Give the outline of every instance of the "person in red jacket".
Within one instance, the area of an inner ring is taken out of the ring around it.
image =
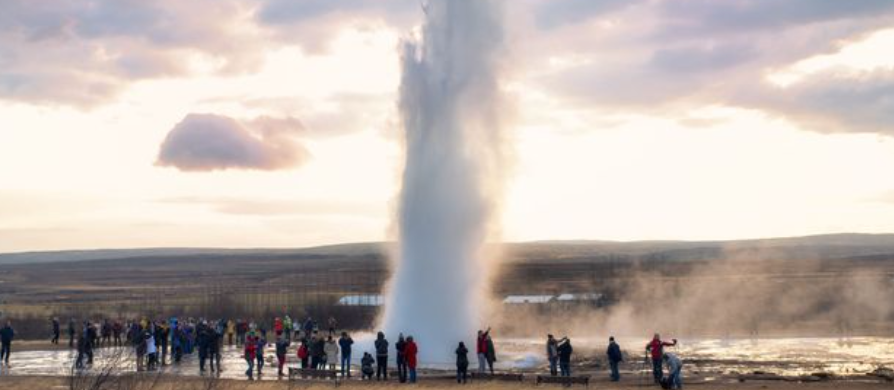
[[[485,373],[486,369],[487,357],[487,338],[491,329],[490,327],[485,331],[478,330],[476,351],[478,359],[479,367],[479,373]]]
[[[409,374],[409,383],[416,383],[416,373],[417,361],[418,347],[414,340],[413,335],[406,338],[406,343],[404,349],[404,356],[406,360],[406,364],[408,368]]]
[[[247,368],[246,374],[249,380],[253,380],[253,373],[254,363],[256,359],[257,345],[256,339],[252,331],[247,337],[244,348],[244,357],[248,365],[248,370]]]
[[[674,346],[677,344],[677,340],[673,338],[673,342],[666,342],[662,341],[659,334],[655,333],[652,340],[646,346],[646,352],[650,354],[653,368],[653,375],[655,383],[658,384],[663,376],[663,371],[662,366],[664,351],[664,346]]]
[[[274,331],[277,338],[283,334],[283,322],[281,318],[277,317],[276,317],[274,321]]]

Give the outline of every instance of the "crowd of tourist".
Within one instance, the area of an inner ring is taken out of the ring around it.
[[[295,367],[304,370],[324,370],[335,372],[343,378],[351,378],[354,341],[347,331],[337,332],[337,321],[331,317],[322,328],[311,316],[301,322],[286,315],[266,324],[249,320],[176,318],[158,319],[83,321],[69,320],[67,327],[69,347],[76,349],[75,368],[86,368],[93,365],[95,347],[132,347],[136,371],[153,371],[170,364],[180,364],[186,355],[197,355],[199,372],[204,375],[207,369],[218,374],[222,371],[222,351],[225,345],[240,348],[247,366],[245,376],[250,379],[263,375],[268,345],[273,348],[278,376],[285,376],[284,368],[289,365],[289,349],[295,344]],[[645,349],[655,383],[669,389],[682,389],[682,361],[676,354],[663,351],[666,346],[677,346],[677,339],[667,343],[656,333]],[[390,344],[383,332],[377,332],[371,353],[365,350],[360,360],[360,373],[363,380],[387,381]],[[413,336],[400,333],[394,345],[398,382],[416,383],[419,347]],[[559,339],[548,333],[545,351],[551,376],[571,377],[573,347],[568,337]],[[477,331],[475,350],[478,374],[493,375],[497,355],[491,329]],[[469,376],[469,348],[460,341],[455,349],[456,383],[466,384]],[[616,340],[611,336],[606,352],[611,381],[620,381],[619,365],[625,358]],[[0,330],[0,362],[8,365],[15,332],[8,320]],[[53,318],[51,343],[59,344],[61,328],[58,318]]]

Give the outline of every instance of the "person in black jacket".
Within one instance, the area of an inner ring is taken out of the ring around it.
[[[570,364],[571,358],[573,351],[570,340],[566,336],[563,339],[559,341],[558,350],[559,357],[560,371],[561,376],[567,377],[571,377],[571,368]]]
[[[399,380],[400,383],[405,383],[407,380],[407,371],[408,371],[405,353],[404,353],[406,342],[403,334],[401,333],[399,336],[398,340],[395,344],[396,358],[396,362],[398,370]]]
[[[352,338],[345,332],[341,332],[341,337],[338,342],[341,353],[341,369],[342,377],[351,377],[351,370],[350,366],[351,364],[352,346],[354,342]]]
[[[206,361],[209,355],[211,342],[212,342],[211,337],[210,330],[204,322],[198,324],[196,331],[196,343],[198,347],[200,374],[205,372]]]
[[[383,332],[378,332],[375,342],[376,358],[377,368],[376,377],[377,381],[383,378],[386,382],[388,378],[387,366],[388,352],[388,341],[386,340]]]
[[[457,374],[457,383],[467,384],[468,367],[469,365],[468,354],[468,350],[463,342],[459,342],[458,346],[455,352],[457,356],[456,358]]]
[[[619,345],[615,341],[614,337],[610,337],[608,346],[607,351],[607,355],[611,371],[611,376],[610,374],[611,381],[616,382],[620,380],[619,368],[619,363],[623,361],[623,357]]]
[[[11,321],[7,321],[4,327],[0,331],[0,361],[4,362],[9,367],[9,359],[11,351],[11,344],[13,340],[15,333],[11,325]]]

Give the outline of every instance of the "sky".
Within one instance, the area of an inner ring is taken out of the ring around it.
[[[293,247],[391,239],[403,154],[397,107],[400,42],[418,35],[424,12],[418,1],[394,0],[62,0],[5,0],[0,3],[0,252],[98,248],[169,247]],[[894,1],[845,2],[837,0],[516,0],[507,2],[507,51],[500,87],[512,105],[508,144],[512,159],[502,211],[502,234],[505,241],[600,239],[610,240],[731,239],[851,232],[894,232],[894,41]]]

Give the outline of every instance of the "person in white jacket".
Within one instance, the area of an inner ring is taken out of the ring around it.
[[[157,363],[157,348],[154,335],[153,333],[149,333],[148,337],[146,339],[146,353],[148,358],[147,367],[147,371],[152,371],[156,369]]]
[[[668,369],[669,374],[667,380],[672,389],[682,389],[682,370],[683,362],[678,356],[672,353],[664,353],[663,359]]]
[[[337,369],[339,349],[338,345],[331,335],[329,335],[325,344],[324,349],[326,366],[330,370],[335,370]]]

